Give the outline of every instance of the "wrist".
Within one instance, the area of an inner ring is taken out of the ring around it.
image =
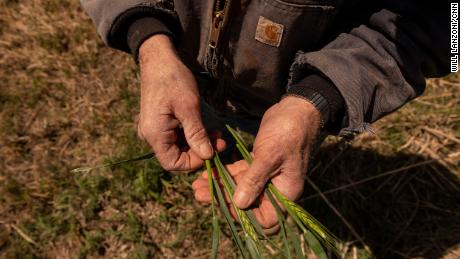
[[[321,111],[321,119],[323,123],[323,126],[329,128],[326,130],[333,130],[338,126],[339,126],[344,116],[345,110],[345,101],[335,85],[326,77],[318,72],[310,71],[303,80],[290,84],[285,95],[292,95],[304,98],[316,106]]]
[[[310,129],[312,134],[310,135],[316,135],[320,130],[322,126],[321,119],[321,111],[313,104],[309,101],[301,97],[293,95],[285,95],[283,99],[282,99],[280,103],[294,107],[294,109],[300,118],[306,128]]]
[[[163,61],[164,62],[176,61],[178,58],[173,44],[169,36],[162,34],[157,34],[144,41],[141,45],[139,49],[139,60],[142,67],[142,64],[151,63],[155,64],[164,65]]]

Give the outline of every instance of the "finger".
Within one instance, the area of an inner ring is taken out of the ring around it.
[[[236,176],[241,174],[249,169],[249,167],[248,163],[244,160],[240,160],[231,164],[225,165],[225,167],[230,174],[235,177]]]
[[[197,200],[199,202],[206,203],[210,203],[211,199],[210,195],[209,190],[208,188],[203,188],[196,190],[194,194],[195,200]]]
[[[227,206],[229,210],[232,217],[239,222],[239,218],[237,213],[235,209],[232,204],[227,203]]]
[[[219,152],[221,152],[225,150],[226,148],[226,144],[225,140],[218,138],[219,139],[214,139],[213,142],[213,148]]]
[[[276,225],[272,227],[267,229],[263,229],[263,232],[267,235],[273,235],[279,232],[280,228],[280,223],[279,225],[278,221]]]
[[[188,105],[188,109],[181,109],[177,110],[175,115],[182,124],[187,142],[193,151],[198,154],[201,159],[210,159],[213,154],[213,148],[210,141],[201,119],[200,109],[198,103],[193,105]]]
[[[160,143],[155,145],[154,149],[157,159],[166,171],[178,171],[193,170],[198,168],[203,165],[203,160],[193,150],[183,151],[176,145],[173,143]]]
[[[208,180],[202,177],[198,177],[195,181],[193,181],[192,185],[192,189],[195,191],[202,188],[207,188],[209,187],[209,183]]]
[[[204,170],[200,175],[199,177],[206,179],[208,179],[208,171],[206,170]]]
[[[152,123],[151,121],[147,121],[139,125],[139,129],[138,133],[140,137],[149,143],[155,154],[157,159],[163,168],[168,171],[178,171],[193,170],[198,168],[203,164],[203,160],[191,149],[182,149],[177,145],[180,138],[177,129],[179,126],[180,122],[170,115],[166,114],[158,117],[157,123]]]
[[[156,139],[156,141],[154,141],[152,147],[156,155],[157,159],[166,171],[180,171],[197,169],[203,164],[203,160],[191,149],[185,150],[178,146],[177,143],[178,136],[177,135],[177,131],[173,129],[174,130],[168,130],[160,133]],[[150,140],[149,143],[152,143]]]
[[[295,201],[300,198],[303,192],[304,188],[305,174],[300,171],[296,172],[284,172],[277,175],[272,178],[271,181],[276,188],[281,193],[290,200]]]
[[[267,156],[254,157],[253,163],[247,171],[248,172],[243,173],[240,181],[237,186],[234,196],[234,201],[236,206],[240,208],[245,209],[251,205],[256,199],[263,190],[266,184],[270,177],[276,173],[279,167],[278,163],[272,163],[274,162]]]
[[[270,229],[274,227],[278,224],[278,219],[276,211],[274,207],[271,203],[269,199],[265,197],[263,197],[260,203],[258,208],[254,209],[254,214],[256,218],[262,227],[262,228],[266,229]]]
[[[207,171],[204,171],[192,184],[192,188],[196,194],[199,191],[200,195],[204,192],[210,193],[209,188],[208,175]],[[231,198],[225,190],[225,188],[219,178],[216,178],[218,181],[219,186],[223,193],[224,199],[227,204],[231,204]],[[208,196],[201,196],[198,198],[204,197],[208,200],[206,201],[207,203],[209,199]]]
[[[241,177],[241,174],[248,170],[249,166],[243,159],[232,164],[230,164],[224,165],[227,170],[233,178],[234,179],[236,183],[238,183]],[[200,177],[202,177],[206,179],[208,178],[208,174],[207,170],[204,170],[200,175]]]
[[[210,129],[212,130],[208,130],[208,135],[211,140],[213,148],[219,152],[220,152],[226,149],[226,143],[224,139],[222,139],[222,132],[218,130],[214,129]]]
[[[239,182],[243,173],[249,169],[249,166],[245,160],[240,160],[233,163],[234,164],[230,164],[224,165],[224,166],[233,178],[237,184]],[[207,170],[205,170],[201,173],[200,177],[202,177],[206,179],[208,178],[208,174]]]

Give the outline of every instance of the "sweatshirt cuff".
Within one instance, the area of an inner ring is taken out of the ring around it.
[[[344,117],[345,109],[345,102],[340,93],[332,82],[326,78],[317,74],[310,74],[302,80],[288,87],[286,95],[293,95],[301,97],[310,102],[320,111],[322,120],[324,126],[330,128],[330,127],[334,128],[341,122]]]
[[[149,38],[157,34],[165,34],[171,37],[174,36],[171,30],[163,23],[159,20],[153,17],[145,17],[138,19],[131,24],[127,32],[127,43],[130,51],[133,56],[137,60],[139,52],[139,49],[143,42]]]
[[[114,20],[107,37],[107,44],[111,47],[130,53],[137,57],[137,50],[132,51],[132,50],[128,43],[128,30],[132,33],[136,31],[136,27],[132,28],[130,27],[136,23],[147,24],[144,20],[139,22],[139,20],[146,18],[148,19],[153,18],[158,21],[153,23],[158,25],[158,30],[154,32],[150,31],[150,26],[141,26],[137,27],[140,32],[145,31],[149,32],[151,37],[155,33],[163,32],[167,33],[171,36],[177,37],[182,34],[182,30],[181,25],[176,13],[171,11],[165,10],[158,4],[154,4],[152,5],[142,5],[136,6],[125,11],[118,16]],[[165,4],[171,2],[166,0]],[[140,36],[136,36],[137,39]]]

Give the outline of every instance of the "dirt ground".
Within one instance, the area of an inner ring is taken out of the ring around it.
[[[131,57],[105,47],[99,39],[90,20],[83,12],[77,0],[0,0],[0,258],[208,258],[210,252],[211,214],[207,207],[193,201],[191,187],[195,174],[171,175],[163,171],[154,160],[145,161],[87,173],[71,173],[72,168],[134,157],[148,152],[148,147],[136,139],[136,115],[138,111],[138,70]],[[364,258],[368,249],[376,258],[460,258],[460,74],[453,74],[444,78],[429,80],[425,94],[400,110],[373,125],[376,134],[365,133],[349,144],[331,136],[323,146],[316,160],[301,204],[344,241],[343,253],[346,258]],[[224,232],[220,254],[233,259],[237,255],[228,232]]]

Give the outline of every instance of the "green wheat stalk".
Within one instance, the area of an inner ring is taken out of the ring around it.
[[[317,220],[300,206],[290,200],[277,190],[277,188],[271,183],[268,184],[268,189],[286,209],[288,213],[294,220],[298,226],[303,232],[309,246],[320,258],[327,258],[326,254],[322,246],[323,246],[329,249],[336,254],[340,253],[338,248],[339,242],[337,238],[332,234]],[[245,143],[236,131],[228,125],[225,125],[237,143],[236,146],[245,160],[250,164],[252,163],[252,157],[249,152]]]
[[[219,176],[229,197],[233,207],[236,212],[239,221],[243,229],[244,236],[247,248],[252,258],[260,258],[261,254],[260,251],[263,246],[262,245],[254,226],[259,224],[255,219],[251,220],[246,213],[235,205],[232,199],[234,192],[234,183],[233,186],[230,182],[231,177],[226,170],[221,162],[217,153],[214,157],[214,162],[216,166]]]
[[[91,171],[96,169],[100,169],[108,167],[111,167],[127,163],[144,160],[149,159],[154,157],[154,153],[149,153],[130,159],[122,160],[120,161],[107,163],[99,165],[92,167],[82,167],[76,168],[70,171],[70,172],[75,173],[87,173]]]
[[[234,241],[243,258],[246,259],[257,259],[262,257],[261,252],[263,248],[261,239],[266,240],[275,247],[280,250],[264,233],[260,225],[251,210],[242,210],[235,206],[232,199],[236,186],[233,179],[222,163],[217,153],[212,160],[206,160],[205,165],[208,175],[208,181],[211,199],[212,221],[212,232],[211,259],[217,258],[220,234],[221,230],[218,222],[217,211],[215,205],[215,199],[229,227]],[[288,259],[295,258],[305,258],[302,248],[302,243],[298,235],[296,235],[287,222],[281,209],[277,202],[280,202],[302,232],[308,246],[319,258],[326,259],[327,255],[323,248],[324,247],[338,254],[338,239],[332,234],[317,220],[310,214],[301,207],[280,193],[273,184],[269,183],[264,191],[267,196],[275,208],[284,247],[284,257]],[[154,157],[154,153],[150,153],[130,159],[100,165],[92,167],[82,167],[74,169],[70,172],[88,172],[95,169],[99,169],[136,161],[149,159]],[[245,143],[236,131],[228,125],[225,125],[237,143],[236,146],[239,151],[248,164],[252,164],[252,157]],[[225,200],[225,194],[230,197],[231,203],[236,212],[238,220],[243,229],[243,239],[241,238]],[[222,190],[217,180],[214,176],[211,162],[214,162],[219,177],[225,188]]]
[[[213,178],[213,185],[215,188],[219,206],[223,215],[226,220],[226,221],[230,228],[233,239],[237,246],[237,247],[244,259],[248,259],[250,258],[248,253],[245,248],[242,240],[238,233],[237,229],[234,223],[233,218],[230,213],[225,200],[224,195],[219,185],[219,184],[215,178]]]
[[[212,236],[212,242],[211,257],[212,259],[216,259],[217,257],[220,233],[220,229],[217,218],[216,211],[214,204],[214,196],[215,190],[213,182],[213,175],[210,160],[206,160],[205,163],[208,175],[208,181],[210,192],[211,201],[212,217],[212,225],[213,229]]]

